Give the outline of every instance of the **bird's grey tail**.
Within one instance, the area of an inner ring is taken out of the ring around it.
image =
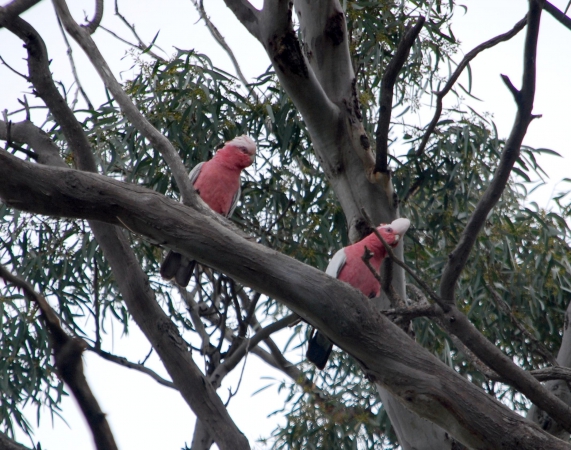
[[[183,287],[187,286],[193,273],[196,262],[195,260],[190,260],[179,253],[170,250],[160,266],[160,273],[163,278],[169,280],[174,278],[177,284]]]
[[[315,364],[318,369],[323,370],[327,362],[332,350],[333,345],[329,339],[318,331],[316,331],[310,338],[308,342],[308,348],[306,354],[307,359],[311,362]]]

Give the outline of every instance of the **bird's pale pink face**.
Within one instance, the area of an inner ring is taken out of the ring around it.
[[[392,247],[396,247],[410,226],[410,220],[404,218],[400,218],[395,220],[390,224],[385,224],[378,227],[378,231],[388,244]]]
[[[244,135],[237,137],[230,141],[226,142],[225,147],[229,147],[239,154],[243,155],[243,158],[241,158],[244,167],[248,167],[254,162],[256,154],[256,145],[254,141],[249,136]]]

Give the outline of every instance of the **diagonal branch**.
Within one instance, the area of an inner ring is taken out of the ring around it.
[[[173,382],[163,378],[154,371],[150,369],[143,364],[135,363],[124,357],[118,356],[103,350],[99,348],[88,345],[87,349],[95,353],[106,360],[125,367],[144,373],[148,375],[160,384],[175,390],[179,390],[178,389]]]
[[[515,445],[516,436],[521,449],[538,449],[538,438],[551,449],[570,448],[491,398],[415,343],[376,309],[361,293],[350,286],[294,259],[244,239],[197,211],[150,190],[91,173],[42,166],[23,161],[0,149],[0,198],[10,206],[35,213],[89,219],[116,224],[123,223],[131,229],[156,241],[164,242],[185,256],[195,259],[279,301],[330,336],[341,348],[363,362],[366,375],[390,389],[393,394],[402,399],[410,410],[453,432],[455,437],[470,447],[493,448],[500,434],[506,446]],[[160,355],[174,381],[182,392],[206,387],[198,378],[190,382],[189,377],[170,370],[168,363],[174,358],[189,359],[184,342],[166,317],[151,323],[145,332],[157,332],[164,341],[153,345],[158,351],[172,351],[170,355]],[[571,429],[571,415],[569,407],[546,391],[531,377],[535,385],[526,382],[521,391],[565,427]],[[136,261],[126,261],[123,254],[109,262],[119,279],[129,279],[138,268]],[[141,313],[140,308],[153,309],[153,317],[160,313],[160,305],[148,300],[146,292],[137,292],[128,305],[134,316]],[[473,334],[478,331],[453,308],[446,318],[457,337],[465,327]],[[458,398],[475,406],[469,409],[459,407]],[[485,344],[498,351],[489,341],[481,337],[486,342],[477,344],[487,350]],[[487,359],[503,355],[488,353]],[[503,360],[499,372],[505,375]],[[508,358],[507,369],[514,365]]]
[[[205,10],[203,0],[192,0],[194,5],[212,36],[227,53],[235,69],[237,76],[245,87],[248,87],[248,83],[232,50],[221,33],[211,20]]]
[[[544,10],[550,14],[563,25],[567,28],[571,30],[571,18],[548,1],[545,1],[544,6],[543,5]]]
[[[479,233],[482,228],[491,209],[495,206],[508,182],[512,169],[520,154],[520,148],[528,127],[533,118],[532,111],[535,89],[536,68],[535,66],[538,36],[542,4],[541,0],[530,0],[529,6],[527,31],[524,49],[524,55],[522,88],[514,96],[518,108],[514,124],[501,155],[499,164],[490,183],[469,219],[456,247],[450,254],[441,279],[440,291],[443,301],[450,305],[454,304],[456,283],[466,263]]]
[[[260,22],[262,22],[260,12],[252,6],[248,0],[224,0],[227,6],[234,14],[246,29],[259,40],[262,41],[261,35]]]
[[[443,107],[443,99],[453,87],[463,71],[468,65],[478,54],[487,49],[491,48],[500,43],[508,40],[515,36],[523,29],[527,22],[527,16],[515,24],[512,30],[497,36],[479,45],[466,54],[449,79],[442,90],[436,93],[436,109],[433,118],[424,134],[418,149],[416,151],[417,157],[424,153],[426,146],[440,119]]]
[[[421,15],[414,26],[407,26],[407,27],[394,55],[388,65],[382,78],[381,85],[379,116],[376,132],[376,159],[374,172],[386,173],[388,170],[388,136],[392,111],[393,91],[398,75],[407,59],[410,51],[424,24],[425,18]]]
[[[98,450],[117,450],[117,446],[106,418],[91,390],[84,375],[81,356],[87,345],[83,340],[69,336],[62,328],[56,314],[43,296],[35,291],[29,283],[18,276],[14,275],[0,265],[0,277],[23,291],[27,299],[37,305],[41,312],[41,316],[48,331],[48,335],[54,350],[55,364],[62,379],[69,387],[74,395],[91,430],[96,446]]]
[[[87,30],[79,26],[71,16],[65,0],[53,0],[58,15],[67,31],[83,49],[123,112],[133,124],[151,143],[161,154],[172,172],[183,198],[185,204],[207,210],[206,205],[201,205],[189,179],[187,171],[180,157],[168,139],[163,135],[143,116],[124,91],[121,86],[113,75],[111,70]]]
[[[176,327],[157,303],[153,291],[148,288],[148,278],[142,269],[124,234],[118,228],[96,221],[90,221],[89,224],[112,269],[128,309],[135,321],[157,351],[174,384],[178,387],[181,395],[192,410],[206,425],[208,429],[214,430],[223,422],[225,430],[216,434],[216,441],[221,448],[249,448],[248,442],[232,420],[222,402],[208,383],[204,383],[204,376],[194,362]],[[95,164],[89,143],[73,114],[53,84],[47,64],[47,56],[43,40],[31,26],[17,17],[8,23],[0,11],[0,21],[24,40],[27,45],[30,76],[36,90],[42,97],[60,124],[79,166],[85,170],[95,170]],[[42,152],[51,154],[54,158],[53,151],[44,152],[48,145],[42,140]],[[60,166],[64,163],[60,161],[55,163]],[[204,205],[207,214],[209,209]]]
[[[7,20],[11,20],[29,9],[34,6],[42,0],[14,0],[8,4],[4,6],[0,6],[0,12]],[[0,20],[0,29],[4,26]]]
[[[5,450],[32,450],[28,447],[25,447],[9,437],[6,433],[0,431],[0,449]]]

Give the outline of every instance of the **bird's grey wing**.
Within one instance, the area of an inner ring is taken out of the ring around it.
[[[204,162],[202,162],[193,167],[189,174],[189,178],[192,184],[194,184],[196,181],[198,177]]]
[[[241,195],[241,187],[239,186],[237,190],[232,199],[232,202],[228,213],[226,217],[231,217],[234,211],[235,210]]]
[[[344,249],[340,249],[335,253],[333,257],[330,261],[326,269],[325,273],[330,276],[337,278],[339,275],[346,262],[346,255]]]

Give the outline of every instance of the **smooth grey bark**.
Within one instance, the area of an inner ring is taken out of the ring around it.
[[[533,404],[528,412],[527,417],[540,425],[542,429],[563,440],[569,441],[570,433],[543,411]],[[559,366],[568,368],[571,367],[571,332],[570,328],[571,318],[571,303],[565,313],[564,327],[562,339],[562,343],[557,356],[557,362]],[[564,380],[554,380],[545,382],[545,388],[551,392],[566,403],[571,405],[571,394],[568,381]]]
[[[246,240],[192,209],[150,190],[120,182],[95,174],[42,166],[22,161],[4,151],[0,151],[0,198],[10,206],[35,213],[98,220],[124,226],[155,241],[164,243],[189,257],[196,259],[281,302],[315,326],[325,331],[337,345],[360,361],[366,376],[379,383],[409,409],[440,426],[465,445],[472,448],[535,449],[539,448],[570,449],[570,445],[550,435],[504,406],[452,370],[416,343],[378,311],[360,292],[318,270],[272,250]],[[166,329],[167,341],[172,335]]]
[[[374,173],[375,161],[368,137],[363,127],[355,76],[350,53],[345,18],[340,2],[334,0],[312,1],[297,0],[293,2],[299,21],[303,42],[298,42],[291,23],[292,8],[288,2],[265,2],[263,11],[257,11],[246,1],[226,0],[227,4],[246,27],[264,46],[282,85],[300,112],[308,128],[314,149],[342,207],[348,223],[350,241],[360,240],[368,227],[361,211],[363,207],[375,223],[390,222],[398,216],[398,208],[389,173]],[[436,425],[409,412],[379,384],[377,388],[404,450],[447,448],[451,440],[445,438],[446,433]],[[404,273],[399,267],[392,270],[393,286],[401,298],[406,298]],[[415,433],[416,448],[407,444],[411,440],[405,437],[411,425]],[[403,250],[401,244],[396,251],[402,260]]]

